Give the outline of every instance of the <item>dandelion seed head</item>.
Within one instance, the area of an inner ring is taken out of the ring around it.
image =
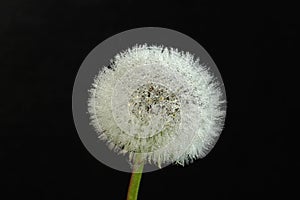
[[[200,61],[188,52],[179,52],[177,49],[154,45],[150,46],[146,45],[137,45],[118,54],[113,58],[109,67],[105,67],[99,71],[89,92],[88,109],[92,124],[101,139],[107,142],[109,148],[121,154],[128,154],[130,160],[138,153],[145,162],[160,166],[166,163],[175,163],[183,165],[191,162],[196,159],[204,157],[214,145],[222,130],[226,112],[224,108],[225,99],[220,86],[220,82],[209,72],[209,68],[200,64]]]

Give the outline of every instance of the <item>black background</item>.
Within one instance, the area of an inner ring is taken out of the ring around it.
[[[226,88],[228,104],[227,117],[224,130],[217,144],[208,156],[186,167],[170,166],[158,171],[144,174],[141,183],[139,199],[249,199],[283,197],[287,199],[297,192],[297,170],[300,166],[297,151],[297,129],[299,102],[299,94],[297,68],[299,67],[298,56],[299,21],[296,14],[298,6],[287,3],[256,4],[203,1],[193,1],[184,3],[156,1],[138,1],[62,0],[58,1],[18,0],[5,0],[0,2],[0,76],[1,102],[0,157],[1,170],[0,187],[2,199],[18,199],[22,198],[41,199],[125,199],[130,175],[107,167],[92,157],[83,146],[78,136],[73,122],[71,105],[72,89],[76,74],[83,60],[94,47],[107,38],[122,31],[137,27],[154,26],[169,28],[179,31],[198,41],[208,52],[217,64]]]

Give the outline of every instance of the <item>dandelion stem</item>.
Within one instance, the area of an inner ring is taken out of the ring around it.
[[[127,200],[137,200],[139,188],[140,183],[142,175],[144,164],[144,163],[139,161],[139,159],[135,159],[130,181],[127,196]]]

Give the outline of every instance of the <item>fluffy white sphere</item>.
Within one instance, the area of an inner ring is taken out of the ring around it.
[[[131,161],[137,154],[145,162],[153,163],[160,167],[162,164],[175,163],[183,165],[206,155],[214,145],[220,135],[225,117],[225,99],[220,86],[221,82],[209,72],[208,68],[199,63],[199,59],[195,60],[193,55],[187,52],[180,52],[176,49],[159,46],[137,45],[115,56],[110,65],[102,68],[96,77],[92,86],[88,103],[88,108],[91,118],[91,123],[99,135],[99,138],[106,141],[109,147],[119,153],[128,154]]]

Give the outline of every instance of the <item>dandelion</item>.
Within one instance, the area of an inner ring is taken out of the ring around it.
[[[142,173],[142,166],[146,163],[153,164],[160,167],[164,164],[176,163],[182,165],[188,164],[199,158],[204,157],[214,146],[222,130],[226,112],[224,92],[221,88],[221,82],[212,74],[207,66],[200,64],[200,60],[187,52],[182,52],[177,49],[159,46],[143,44],[145,45],[137,45],[118,54],[111,60],[110,65],[102,68],[96,77],[89,92],[88,109],[92,125],[98,134],[100,139],[106,141],[110,149],[120,154],[127,155],[134,168],[134,172]]]
[[[115,56],[110,65],[102,69],[96,77],[92,86],[88,103],[88,108],[91,118],[91,123],[99,135],[100,139],[107,141],[109,148],[123,154],[128,153],[131,161],[138,153],[141,160],[160,166],[165,163],[187,164],[198,158],[204,157],[214,145],[222,130],[225,113],[223,106],[226,100],[222,98],[222,92],[220,88],[220,84],[210,72],[207,67],[200,64],[199,59],[195,60],[193,56],[187,52],[180,52],[176,49],[158,46],[137,45]]]

